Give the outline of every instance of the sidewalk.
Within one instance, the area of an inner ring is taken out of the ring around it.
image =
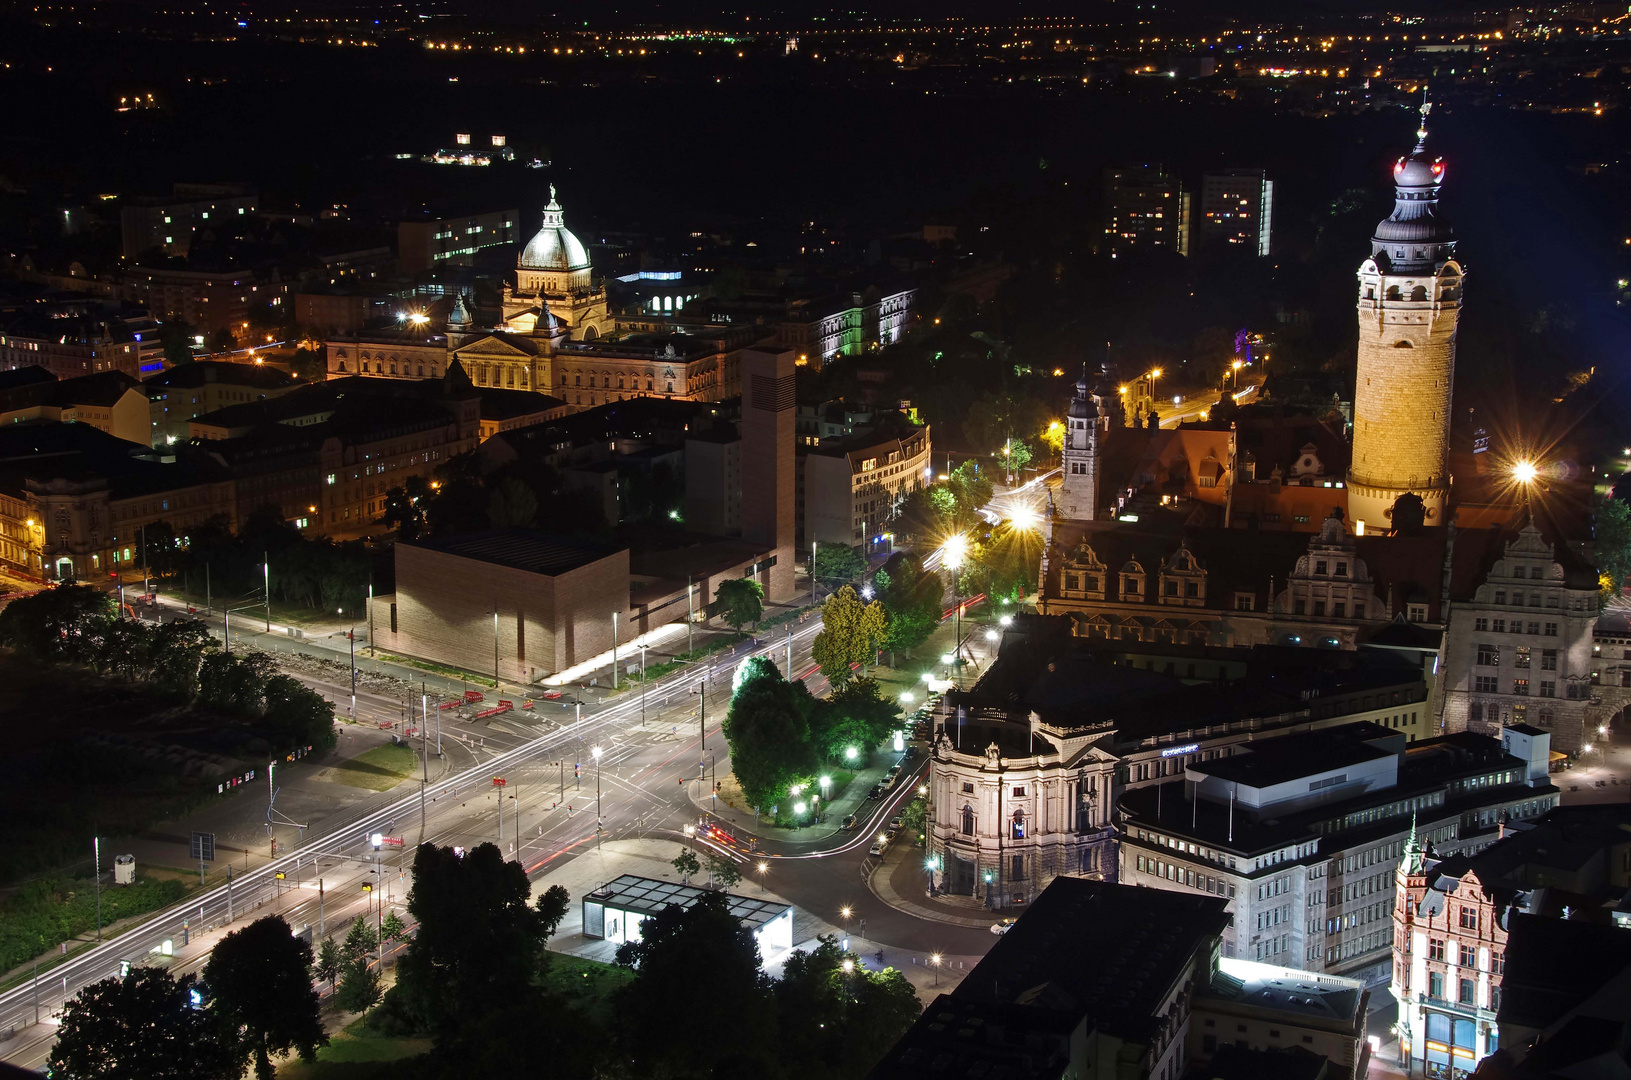
[[[898,758],[892,750],[881,748],[873,754],[873,764],[855,772],[854,777],[842,795],[821,809],[822,821],[817,825],[794,829],[779,828],[758,818],[749,809],[731,806],[726,800],[712,798],[702,785],[688,785],[688,798],[698,810],[729,823],[735,829],[748,835],[789,844],[806,844],[855,835],[853,830],[847,832],[841,828],[844,818],[853,812],[859,819],[868,816],[869,801],[867,795],[872,786],[880,782]],[[730,760],[726,757],[718,763],[722,769],[728,768]],[[912,752],[908,749],[899,757],[904,758]],[[720,777],[731,775],[723,770]]]
[[[927,876],[919,856],[921,849],[909,844],[892,849],[867,876],[868,889],[887,905],[912,916],[930,921],[973,928],[988,928],[1000,917],[992,913],[978,914],[979,909],[971,905],[927,896]]]

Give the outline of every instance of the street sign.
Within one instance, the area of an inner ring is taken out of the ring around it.
[[[211,832],[192,832],[190,839],[190,857],[196,860],[208,862],[214,861],[215,839],[215,834]]]
[[[381,836],[381,841],[384,845],[393,846],[404,846],[405,842],[402,838],[385,837]]]
[[[498,787],[506,786],[507,782],[504,778],[495,776],[492,779],[493,786]]]

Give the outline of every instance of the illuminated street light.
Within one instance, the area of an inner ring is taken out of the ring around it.
[[[910,691],[900,693],[899,698],[900,702],[904,705],[911,705],[915,700],[914,696]]]
[[[989,642],[994,642],[998,641],[1000,636],[996,630],[992,629],[985,632],[985,639]]]
[[[1012,615],[1005,614],[999,617],[999,625],[1006,627],[1011,625],[1013,620]]]
[[[941,661],[942,663],[949,666],[956,660],[955,656],[951,653],[942,654]]]
[[[1035,509],[1028,507],[1022,507],[1013,511],[1010,517],[1010,524],[1016,530],[1029,531],[1037,529],[1040,524],[1040,516]]]
[[[942,546],[943,561],[947,568],[954,570],[958,569],[963,563],[967,552],[967,538],[960,533],[947,539]]]
[[[845,748],[844,756],[847,761],[854,761],[858,756],[858,750],[854,746]]]
[[[854,961],[851,959],[845,959],[842,963],[842,970],[847,974],[853,973],[854,967]]]
[[[1534,482],[1538,476],[1538,470],[1534,464],[1526,460],[1520,460],[1513,466],[1512,473],[1514,479],[1521,484],[1529,484]]]

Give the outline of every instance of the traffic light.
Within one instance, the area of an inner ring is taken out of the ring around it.
[[[574,772],[575,778],[581,776],[581,762],[575,762],[574,767]]]
[[[274,874],[276,880],[286,880],[286,872],[279,871]]]
[[[364,883],[362,886],[362,891],[365,893],[371,893],[373,887],[371,883]]]

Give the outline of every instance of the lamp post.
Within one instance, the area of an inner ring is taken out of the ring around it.
[[[687,590],[687,654],[694,652],[694,612],[693,601],[694,583],[688,575]]]
[[[761,893],[764,894],[766,890],[765,885],[765,877],[769,868],[768,862],[764,861],[760,861],[757,865],[757,869],[761,879]]]
[[[647,694],[646,673],[646,656],[649,646],[645,643],[639,643],[641,666],[641,693],[640,697],[641,717],[641,726],[644,727],[646,722],[646,698]]]
[[[383,841],[383,833],[376,832],[371,835],[370,840],[375,856],[376,865],[375,870],[374,892],[376,899],[376,940],[378,952],[378,961],[383,964],[382,913],[379,906],[382,889],[382,876],[380,866],[380,854]]]
[[[596,746],[591,749],[591,754],[596,766],[596,795],[597,817],[597,837],[600,831],[602,809],[601,802],[601,758],[603,752],[601,746]]]
[[[930,963],[934,970],[934,984],[937,988],[939,984],[939,972],[942,961],[941,955],[937,953],[930,955]]]
[[[614,611],[612,615],[612,688],[615,692],[618,687],[618,662],[617,658],[619,613]]]
[[[269,574],[269,553],[263,551],[263,579],[265,599],[265,632],[270,633],[270,597]]]

